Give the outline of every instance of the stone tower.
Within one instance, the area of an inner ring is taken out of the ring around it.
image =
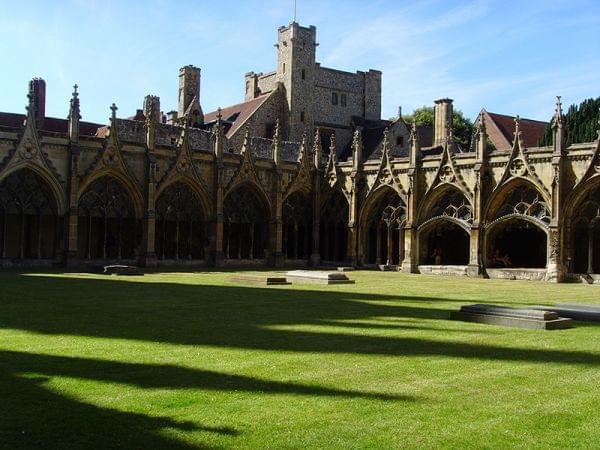
[[[188,65],[180,68],[179,75],[179,95],[178,118],[182,119],[185,116],[190,125],[204,124],[204,116],[200,104],[200,88],[201,74],[200,69],[192,65]]]
[[[316,26],[303,27],[293,21],[289,26],[278,28],[278,41],[276,45],[278,52],[278,63],[276,73],[277,81],[282,82],[285,88],[289,114],[287,118],[288,132],[287,139],[294,141],[300,141],[305,130],[311,134],[314,126],[314,90],[316,75]]]

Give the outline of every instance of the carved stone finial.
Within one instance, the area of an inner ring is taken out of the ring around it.
[[[222,109],[220,107],[217,109],[217,113],[216,120],[217,118],[217,123],[220,123],[222,120]]]
[[[557,96],[556,106],[555,107],[555,112],[552,121],[552,126],[553,128],[557,128],[562,125],[562,115],[563,117],[562,109],[561,96]]]
[[[111,112],[111,119],[113,122],[116,118],[116,112],[118,109],[118,108],[115,103],[112,103],[111,108],[110,106]]]
[[[77,84],[74,84],[73,89],[73,95],[75,98],[78,94],[78,90],[77,92],[78,86]]]
[[[336,153],[336,136],[334,131],[331,135],[330,140],[330,145],[329,149],[330,151],[330,155]]]
[[[390,128],[386,127],[383,133],[383,150],[387,152],[389,149],[389,129]]]

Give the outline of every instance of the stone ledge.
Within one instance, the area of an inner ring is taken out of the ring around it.
[[[485,270],[490,279],[524,280],[535,281],[546,281],[547,270],[544,268],[537,269],[521,268],[489,268]]]

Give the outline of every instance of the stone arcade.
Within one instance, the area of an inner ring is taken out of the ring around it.
[[[450,123],[452,100],[437,100],[434,130],[381,119],[381,73],[376,71],[349,73],[321,67],[315,60],[316,30],[293,23],[278,30],[278,69],[266,74],[247,74],[245,103],[205,114],[200,103],[200,70],[192,66],[181,68],[178,111],[161,114],[159,97],[146,96],[143,109],[129,119],[117,118],[117,106],[112,106],[109,126],[80,121],[79,93],[74,89],[67,120],[45,117],[45,81],[31,80],[27,114],[0,113],[0,262],[1,266],[56,265],[80,266],[110,262],[151,266],[182,265],[247,266],[317,266],[336,265],[396,269],[406,272],[555,280],[573,279],[594,282],[600,279],[600,141],[563,146],[560,100],[553,119],[554,145],[537,148],[529,120],[515,118],[512,133],[504,132],[507,146],[488,149],[488,135],[501,133],[491,114],[481,111],[471,149],[462,149],[454,140]],[[512,268],[498,267],[496,255],[509,256]]]

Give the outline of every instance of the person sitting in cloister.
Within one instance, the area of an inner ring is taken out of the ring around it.
[[[501,255],[500,249],[496,248],[493,255],[492,260],[492,266],[495,267],[510,267],[513,265],[512,264],[508,255]]]

